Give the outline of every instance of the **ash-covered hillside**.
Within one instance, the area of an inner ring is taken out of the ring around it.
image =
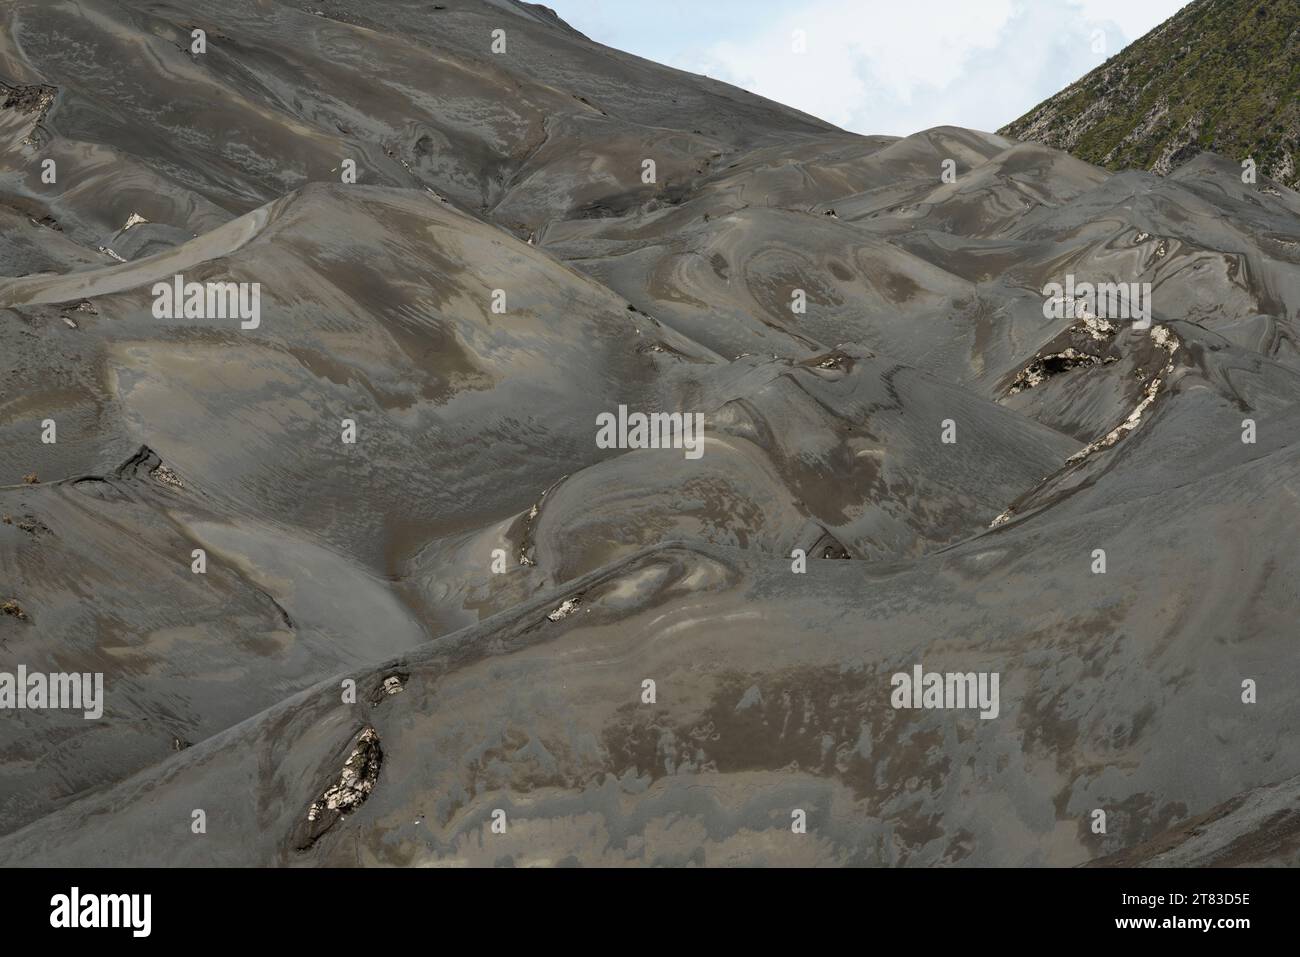
[[[0,20],[0,673],[0,850],[4,864],[1063,865],[1165,859],[1198,817],[1277,800],[1299,773],[1300,463],[1300,196],[1265,176],[1245,184],[1236,158],[1205,154],[1169,174],[1111,173],[1049,147],[947,126],[903,138],[853,135],[733,88],[598,46],[540,7],[511,2],[8,0]],[[24,674],[103,676],[96,708],[37,706]],[[931,701],[927,674],[970,676],[982,699],[953,708],[952,681]],[[1233,839],[1271,819],[1233,811]]]

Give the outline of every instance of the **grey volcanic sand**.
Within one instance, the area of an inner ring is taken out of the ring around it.
[[[17,710],[0,713],[0,856],[4,864],[1166,864],[1294,862],[1300,619],[1300,197],[1208,153],[1169,176],[1109,173],[1047,148],[947,126],[904,138],[855,136],[760,98],[595,45],[541,7],[505,2],[15,1],[0,8],[0,516],[0,670],[104,672],[105,713]],[[1044,319],[1042,289],[1066,277],[1153,284],[1153,330]],[[891,674],[925,669],[1000,673],[1000,714],[891,708]],[[261,322],[154,318],[152,285],[180,273],[188,280],[261,282]],[[618,409],[704,413],[705,451],[598,449],[596,415]],[[208,53],[189,54],[191,28],[207,30]],[[359,183],[340,183],[343,159],[356,160]],[[41,183],[43,158],[57,160],[58,183]],[[57,444],[39,441],[45,418],[58,421]],[[207,550],[207,574],[190,572],[194,548]],[[807,834],[791,833],[792,810],[807,811]],[[342,420],[356,421],[357,444],[340,442]]]

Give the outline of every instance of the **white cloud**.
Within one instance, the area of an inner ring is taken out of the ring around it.
[[[632,50],[694,72],[704,73],[858,132],[904,135],[932,126],[950,124],[992,131],[1084,74],[1177,10],[1184,0],[929,0],[909,3],[881,0],[809,0],[768,10],[754,5],[752,16],[736,17],[721,32],[717,23],[694,44],[679,42],[668,56],[655,57],[655,51]],[[798,55],[791,47],[795,30],[805,31],[808,51]],[[1100,36],[1105,49],[1094,49]]]

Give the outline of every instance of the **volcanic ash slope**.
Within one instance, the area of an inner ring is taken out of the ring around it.
[[[933,864],[1246,863],[1293,858],[1293,827],[1279,811],[1300,772],[1296,586],[1300,570],[1300,196],[1207,153],[1167,176],[1102,170],[1047,147],[945,126],[902,138],[856,136],[734,89],[597,46],[541,8],[519,3],[172,3],[18,0],[0,9],[0,602],[6,669],[104,673],[104,711],[6,710],[0,733],[0,860],[7,864]],[[997,711],[893,708],[892,675],[923,670],[998,674]],[[1151,328],[1071,310],[1046,319],[1043,288],[1066,278],[1151,285]],[[260,283],[260,321],[155,318],[155,283]],[[600,448],[596,418],[619,410],[702,415],[702,450]],[[207,52],[191,53],[192,29],[206,30]]]

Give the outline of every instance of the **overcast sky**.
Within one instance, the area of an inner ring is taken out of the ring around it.
[[[570,24],[596,41],[675,67],[719,79],[789,105],[855,132],[905,135],[944,123],[992,132],[1084,74],[1174,13],[1186,0],[782,0],[542,0]],[[795,31],[804,31],[806,53],[793,52]]]

